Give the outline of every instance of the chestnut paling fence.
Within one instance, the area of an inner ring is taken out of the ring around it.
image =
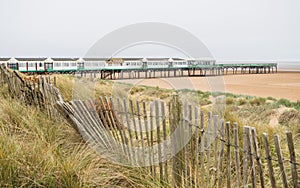
[[[300,187],[298,177],[300,167],[296,160],[298,153],[291,132],[286,132],[285,137],[281,138],[277,135],[258,134],[254,127],[241,126],[236,123],[227,122],[211,112],[206,112],[196,106],[186,103],[182,103],[176,95],[173,96],[171,102],[167,104],[162,101],[154,101],[149,103],[122,99],[114,99],[106,97],[101,97],[84,101],[80,100],[65,102],[55,86],[55,78],[51,82],[48,76],[40,76],[30,79],[22,77],[16,72],[10,71],[1,65],[0,72],[0,86],[7,86],[11,96],[29,105],[33,105],[42,110],[46,110],[50,117],[55,117],[59,114],[67,120],[79,133],[86,142],[103,156],[115,162],[123,165],[134,166],[145,169],[145,173],[151,173],[153,177],[158,178],[163,185],[179,187]]]
[[[32,105],[39,109],[45,109],[49,117],[55,117],[58,115],[58,111],[56,110],[55,105],[57,101],[63,101],[59,91],[55,86],[56,82],[56,78],[50,79],[50,76],[35,76],[27,77],[23,75],[16,71],[13,71],[3,65],[0,65],[0,88],[7,84],[8,91],[11,97],[15,98],[28,105]]]

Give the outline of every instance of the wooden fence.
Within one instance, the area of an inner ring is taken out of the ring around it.
[[[291,132],[286,132],[286,137],[281,139],[284,144],[280,143],[280,139],[278,135],[257,134],[255,127],[243,126],[234,123],[226,122],[210,112],[206,112],[198,107],[180,101],[175,94],[170,103],[166,104],[162,101],[155,101],[150,103],[102,97],[93,100],[64,102],[55,84],[55,79],[50,82],[50,77],[44,76],[22,78],[18,73],[0,66],[0,87],[7,85],[10,96],[20,100],[26,104],[33,105],[40,109],[45,109],[50,117],[57,117],[58,113],[65,117],[68,121],[80,134],[84,139],[102,155],[123,165],[136,166],[143,168],[161,181],[165,186],[185,187],[300,187],[298,177],[300,167],[296,160],[297,153]],[[283,147],[285,143],[288,147]]]
[[[95,100],[83,101],[72,101],[71,103],[59,102],[59,109],[74,127],[79,131],[86,141],[91,143],[101,154],[109,153],[111,159],[123,164],[142,167],[149,171],[153,176],[159,178],[162,184],[178,187],[294,187],[299,187],[298,174],[299,165],[296,161],[296,157],[292,134],[287,131],[286,138],[282,138],[289,147],[281,147],[279,136],[275,134],[272,138],[265,133],[258,135],[255,128],[247,126],[240,126],[236,123],[226,122],[210,112],[206,113],[198,108],[187,104],[182,104],[175,95],[167,106],[163,101],[155,101],[149,104],[142,102],[101,97]]]
[[[3,65],[0,65],[0,86],[3,87],[5,82],[6,85],[7,83],[8,91],[11,97],[15,98],[24,103],[28,105],[33,105],[39,109],[43,109],[47,111],[49,117],[57,117],[58,113],[55,107],[56,101],[63,101],[59,91],[55,86],[56,78],[54,78],[51,81],[49,76],[37,76],[25,77],[16,71],[11,71],[13,70],[7,68]]]

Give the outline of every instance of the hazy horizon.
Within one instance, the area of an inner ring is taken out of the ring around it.
[[[294,0],[266,0],[262,1],[256,0],[246,0],[242,2],[237,0],[220,1],[214,0],[185,2],[176,0],[140,2],[136,0],[126,1],[98,1],[94,0],[80,1],[73,1],[69,0],[63,1],[12,0],[0,2],[0,21],[2,25],[0,40],[0,57],[84,57],[89,48],[98,40],[112,31],[130,24],[145,22],[158,22],[171,24],[185,29],[201,40],[208,48],[217,61],[275,61],[285,63],[292,61],[296,63],[300,62],[300,27],[299,23],[300,13],[300,1]],[[133,47],[122,52],[118,55],[124,57],[128,56],[149,57],[182,57],[181,52],[157,45],[145,45],[143,46]]]

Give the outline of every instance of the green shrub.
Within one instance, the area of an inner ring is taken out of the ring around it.
[[[209,92],[204,92],[206,93],[203,93],[202,97],[205,98],[209,98],[210,94]]]
[[[246,100],[249,100],[255,98],[252,96],[246,96]]]
[[[281,98],[281,100],[280,98],[277,102],[278,105],[282,105],[287,107],[291,107],[292,105],[292,104],[289,100]]]
[[[276,100],[276,99],[270,96],[266,98],[268,99],[267,100],[277,101]]]
[[[297,102],[292,103],[292,105],[296,110],[300,111],[300,100],[297,100]]]
[[[226,97],[237,98],[237,95],[230,93],[226,93]]]

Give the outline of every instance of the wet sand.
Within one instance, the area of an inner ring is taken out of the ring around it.
[[[226,86],[224,88],[226,92],[237,94],[242,94],[254,96],[268,97],[269,96],[273,97],[277,99],[284,98],[294,101],[300,100],[300,71],[296,72],[281,72],[283,71],[273,74],[254,74],[232,75],[227,75],[219,77],[195,77],[173,78],[166,78],[148,79],[140,80],[135,84],[139,85],[156,86],[169,89],[174,88],[182,89],[185,88],[193,88],[197,90],[210,91],[215,88],[222,88],[222,86]],[[137,81],[130,80],[126,81],[133,83]]]

